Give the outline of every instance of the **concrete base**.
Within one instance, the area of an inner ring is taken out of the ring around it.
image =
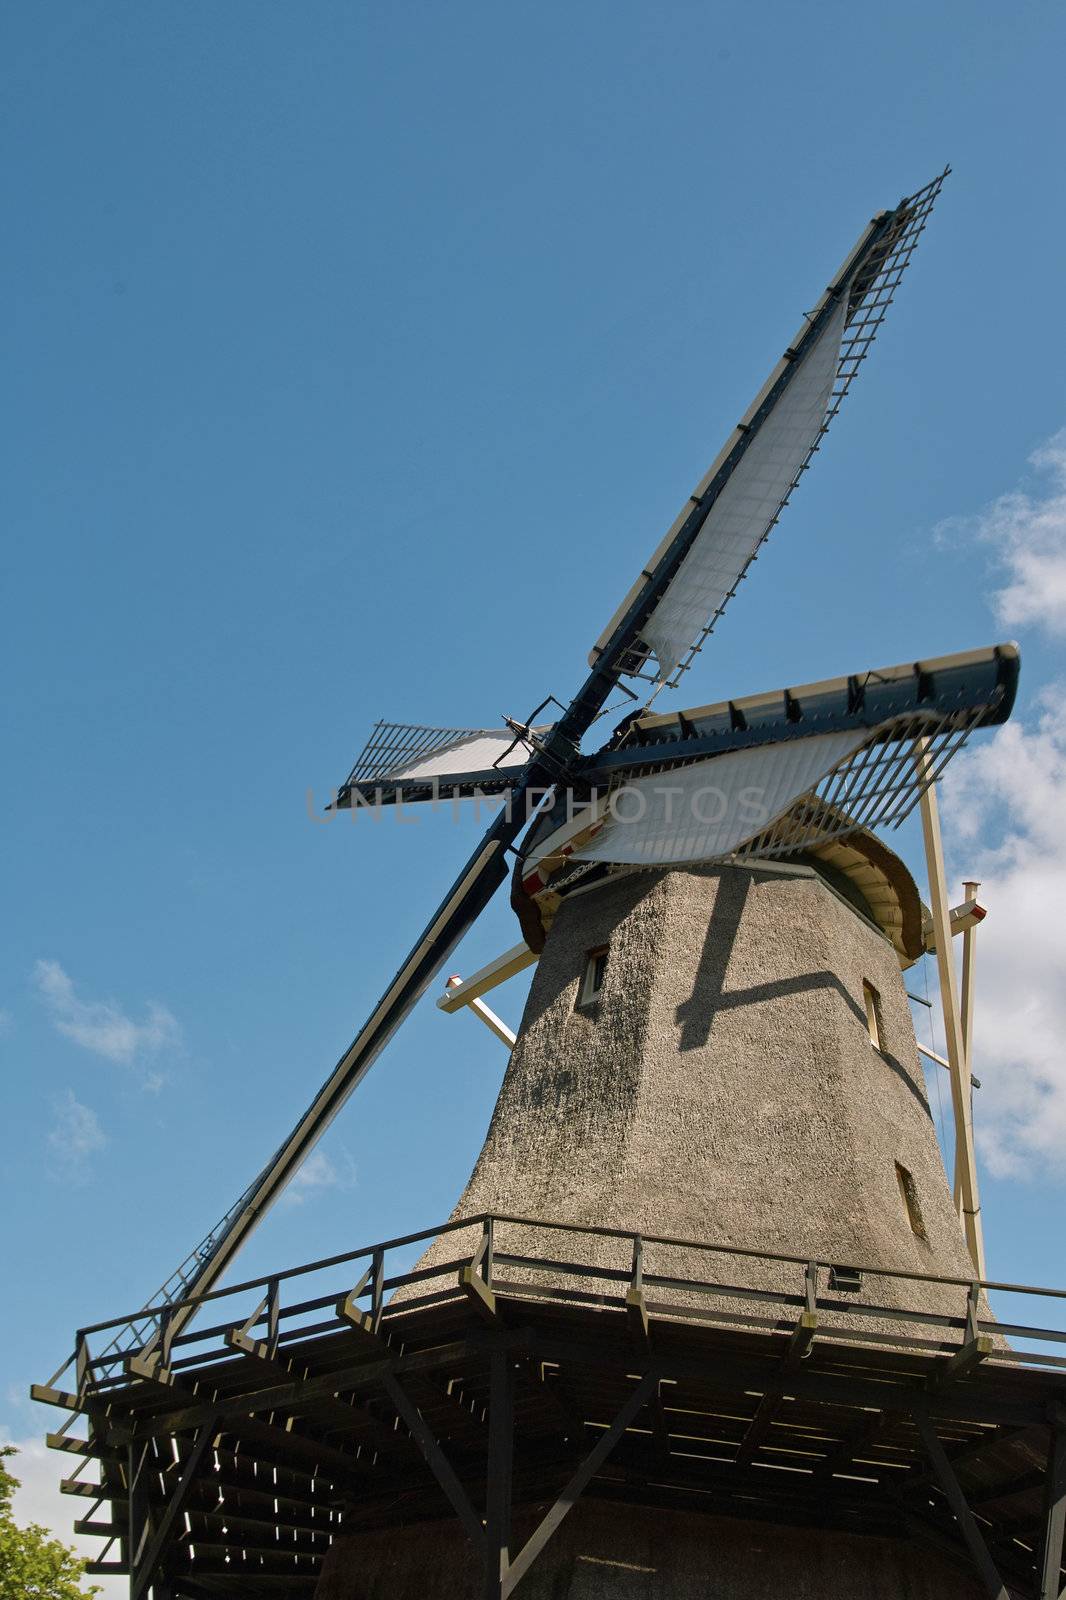
[[[586,1501],[577,1505],[515,1592],[520,1600],[755,1600],[980,1600],[981,1587],[965,1573],[923,1546],[897,1540]],[[480,1600],[480,1580],[471,1548],[457,1523],[449,1522],[401,1530],[393,1529],[336,1541],[326,1559],[315,1600]]]

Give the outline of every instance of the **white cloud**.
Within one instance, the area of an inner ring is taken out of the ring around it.
[[[8,1468],[21,1484],[14,1497],[15,1520],[21,1525],[36,1523],[46,1528],[65,1544],[73,1546],[83,1558],[100,1556],[102,1540],[73,1533],[74,1519],[85,1515],[87,1502],[79,1498],[62,1495],[59,1490],[60,1477],[72,1474],[77,1458],[52,1452],[39,1437],[16,1439],[0,1424],[0,1443],[16,1445],[19,1454],[7,1462]],[[85,1588],[95,1583],[107,1600],[119,1600],[128,1594],[128,1580],[116,1577],[85,1579]],[[96,1475],[87,1469],[85,1476],[91,1480]]]
[[[948,768],[943,785],[944,814],[957,873],[982,879],[980,898],[990,911],[977,936],[975,1070],[983,1085],[977,1100],[976,1137],[993,1172],[1066,1176],[1066,951],[1066,831],[1066,683],[1049,686],[1037,699],[1034,721],[1015,719],[967,751]],[[1037,496],[1020,489],[1003,496],[975,517],[940,525],[952,532],[965,531],[994,547],[995,564],[1007,581],[991,597],[992,606],[1005,624],[1035,624],[1054,635],[1066,635],[1066,428],[1032,452],[1030,464],[1049,478],[1045,493]]]
[[[12,1018],[10,1013],[4,1009],[0,1009],[0,1035],[6,1033],[10,1028],[12,1024]]]
[[[285,1196],[285,1203],[292,1205],[301,1205],[316,1194],[328,1189],[351,1189],[356,1183],[356,1168],[353,1160],[346,1150],[341,1150],[339,1167],[321,1150],[313,1150],[289,1183]]]
[[[992,1170],[1002,1174],[1039,1171],[1066,1176],[1066,982],[1066,841],[1060,824],[1066,805],[1066,684],[1046,695],[1035,727],[1011,722],[953,762],[945,777],[943,799],[945,819],[959,873],[981,879],[980,899],[990,911],[976,938],[975,1072],[982,1081],[976,1123],[979,1142]]]
[[[1004,571],[1008,582],[992,596],[992,606],[1001,622],[1008,626],[1040,625],[1057,635],[1066,635],[1066,427],[1041,444],[1029,457],[1029,464],[1044,480],[1044,489],[1034,493],[1020,487],[998,498],[976,516],[946,519],[935,530],[940,537],[974,537],[994,547],[995,564]]]
[[[106,1145],[107,1140],[95,1113],[77,1100],[72,1090],[68,1089],[65,1094],[56,1098],[53,1103],[55,1121],[46,1139],[56,1174],[69,1181],[78,1182],[84,1181],[88,1174],[91,1157]]]
[[[50,1012],[54,1026],[61,1033],[85,1048],[112,1061],[131,1066],[177,1042],[180,1031],[176,1019],[166,1007],[155,1001],[148,1002],[143,1022],[134,1021],[115,1001],[87,1001],[80,998],[71,979],[58,961],[39,959],[34,968],[34,981]],[[158,1073],[145,1075],[144,1086],[155,1091],[164,1080]]]

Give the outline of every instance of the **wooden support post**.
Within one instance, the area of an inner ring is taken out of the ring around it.
[[[627,1316],[636,1348],[644,1355],[650,1348],[650,1323],[643,1288],[643,1238],[636,1234],[634,1241],[631,1281],[626,1293],[625,1302]]]
[[[1060,1600],[1060,1595],[1066,1593],[1061,1584],[1064,1538],[1066,1531],[1066,1427],[1052,1424],[1046,1480],[1045,1505],[1045,1529],[1040,1555],[1038,1600]]]
[[[938,971],[946,1037],[956,1135],[955,1170],[961,1201],[961,1218],[967,1246],[979,1277],[985,1277],[984,1249],[973,1138],[972,1109],[962,1032],[939,819],[935,786],[928,780],[929,740],[923,737],[915,743],[915,759],[919,782],[924,784],[920,803]]]
[[[277,1278],[270,1280],[267,1293],[252,1311],[244,1323],[228,1330],[225,1336],[227,1343],[234,1348],[255,1356],[263,1361],[276,1362],[279,1337],[279,1283]],[[267,1334],[265,1339],[257,1340],[251,1331],[265,1315]]]
[[[966,928],[962,936],[963,949],[960,1006],[960,1020],[967,1094],[972,1126],[972,1096],[973,1020],[975,973],[975,947],[976,923]],[[968,879],[963,885],[965,905],[976,902],[979,882]],[[956,1155],[956,1171],[954,1189],[956,1210],[961,1214],[961,1188]]]
[[[267,1354],[270,1359],[276,1359],[280,1336],[280,1283],[276,1277],[271,1279],[268,1285],[266,1310],[267,1320]]]
[[[978,1282],[973,1282],[968,1290],[964,1339],[959,1348],[937,1365],[936,1371],[926,1380],[926,1388],[931,1392],[939,1391],[947,1384],[965,1375],[994,1352],[994,1342],[991,1336],[979,1331],[980,1289]]]
[[[151,1471],[154,1452],[154,1440],[149,1438],[129,1444],[127,1458],[128,1534],[128,1555],[131,1596],[144,1568],[144,1558],[147,1551],[151,1534],[148,1482]]]
[[[495,1297],[491,1285],[494,1263],[494,1219],[490,1216],[485,1219],[481,1241],[470,1263],[461,1268],[458,1275],[458,1286],[465,1292],[480,1316],[492,1326],[499,1322]]]
[[[916,1407],[912,1414],[937,1478],[957,1521],[972,1562],[991,1600],[1012,1600],[994,1563],[928,1413]]]
[[[490,1375],[489,1444],[486,1491],[485,1566],[482,1594],[485,1600],[502,1600],[510,1565],[511,1521],[513,1463],[514,1373],[511,1354],[504,1346],[496,1346],[490,1356]]]
[[[371,1330],[375,1337],[380,1337],[380,1327],[384,1306],[384,1250],[376,1249],[372,1259],[372,1269]]]
[[[804,1283],[804,1308],[793,1330],[783,1363],[785,1370],[793,1369],[809,1356],[819,1324],[817,1312],[817,1296],[819,1267],[817,1262],[809,1261],[805,1270]]]
[[[356,1284],[337,1301],[336,1314],[369,1343],[384,1349],[388,1343],[387,1339],[383,1339],[380,1330],[384,1307],[384,1251],[379,1248],[373,1252],[371,1263]],[[369,1283],[371,1290],[371,1303],[369,1311],[362,1311],[359,1302]]]

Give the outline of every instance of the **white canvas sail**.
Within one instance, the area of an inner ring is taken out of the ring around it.
[[[747,749],[628,781],[611,799],[604,824],[595,837],[572,852],[579,859],[648,866],[691,863],[723,858],[763,831],[870,738],[868,729],[811,736]]]

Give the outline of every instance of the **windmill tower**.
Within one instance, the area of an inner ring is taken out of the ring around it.
[[[695,1596],[1059,1597],[1066,1502],[1066,1359],[1020,1365],[997,1330],[986,1302],[970,1111],[968,1026],[954,996],[951,933],[977,919],[972,902],[951,913],[943,884],[933,784],[974,731],[1004,721],[1014,704],[1019,653],[1008,644],[670,712],[652,705],[691,666],[807,467],[868,353],[940,190],[944,175],[870,223],[592,649],[587,679],[556,719],[493,730],[379,724],[336,799],[340,808],[495,797],[501,809],[368,1020],[277,1154],[141,1314],[78,1333],[74,1390],[40,1385],[36,1397],[89,1419],[87,1436],[50,1436],[101,1473],[83,1489],[112,1511],[92,1526],[118,1548],[90,1570],[129,1572],[131,1598],[315,1593],[319,1600],[501,1600],[518,1590],[532,1600],[695,1600]],[[472,1006],[513,1049],[482,1155],[448,1224],[228,1290],[216,1286],[240,1247],[507,876],[523,942],[441,999],[445,1010]],[[930,948],[940,963],[957,1134],[957,1205],[937,1150],[901,973]],[[921,806],[931,868],[929,915],[906,868],[875,832],[896,826]],[[538,963],[517,1037],[482,1000],[499,980]],[[592,752],[581,748],[620,688],[631,708]],[[975,1480],[992,1514],[968,1503]]]

